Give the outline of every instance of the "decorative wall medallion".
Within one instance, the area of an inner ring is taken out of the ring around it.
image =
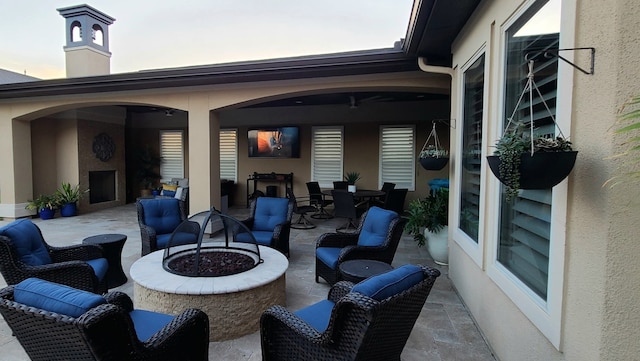
[[[95,137],[93,143],[93,151],[98,159],[105,162],[112,158],[115,151],[115,144],[112,139],[107,133],[101,133]]]

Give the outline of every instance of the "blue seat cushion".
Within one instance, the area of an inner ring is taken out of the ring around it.
[[[260,197],[256,199],[254,219],[252,231],[273,231],[277,225],[287,222],[288,207],[289,199],[286,198]]]
[[[176,233],[162,234],[156,234],[156,240],[158,248],[166,248],[170,240],[171,242],[171,246],[183,245],[186,244],[197,243],[198,238],[196,234],[192,233],[184,232],[174,232]],[[173,239],[171,238],[173,234]]]
[[[257,244],[269,246],[272,244],[273,238],[273,232],[271,231],[253,231],[252,233],[255,239]]]
[[[87,263],[92,267],[95,274],[100,281],[102,281],[107,272],[109,266],[106,258],[96,258],[98,259],[87,260],[86,263]]]
[[[144,210],[144,224],[152,228],[156,231],[156,234],[171,234],[178,226],[182,222],[179,205],[179,200],[174,198],[160,198],[158,199],[144,199],[140,200],[142,206]]]
[[[129,313],[132,320],[138,339],[142,342],[146,341],[157,332],[174,319],[174,316],[145,310],[134,310]]]
[[[358,292],[374,299],[380,301],[406,290],[415,285],[424,279],[422,268],[418,266],[409,264],[400,267],[388,272],[375,276],[369,278],[357,284],[352,288],[351,292]]]
[[[15,247],[20,260],[26,264],[33,266],[43,265],[53,263],[44,244],[41,233],[35,224],[28,219],[19,219],[0,228],[0,235],[9,238]]]
[[[328,326],[332,310],[335,304],[329,300],[324,300],[299,310],[294,313],[314,328],[320,332],[324,332]]]
[[[14,300],[19,303],[44,310],[77,318],[92,308],[107,302],[102,296],[89,292],[77,289],[67,286],[35,278],[28,278],[15,286],[14,291]]]
[[[335,270],[337,266],[338,257],[342,249],[338,247],[318,247],[316,250],[316,257],[329,267]]]
[[[386,238],[388,232],[390,223],[395,219],[398,218],[398,214],[393,211],[380,208],[374,206],[369,209],[360,233],[357,244],[360,246],[379,246],[383,244]]]

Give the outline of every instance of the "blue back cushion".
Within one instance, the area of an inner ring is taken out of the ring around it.
[[[14,300],[18,303],[56,313],[70,316],[76,318],[80,316],[92,308],[107,302],[102,296],[89,292],[80,290],[67,286],[35,278],[28,278],[15,286],[14,291]]]
[[[253,229],[255,231],[273,231],[277,225],[287,221],[288,206],[289,200],[288,198],[258,197],[256,200]]]
[[[398,218],[398,214],[393,211],[380,208],[375,206],[370,208],[366,216],[362,229],[359,236],[358,243],[359,246],[379,246],[383,244],[386,238],[390,223],[395,219]]]
[[[53,263],[43,242],[43,239],[39,230],[36,225],[32,223],[29,219],[20,219],[0,228],[0,234],[9,238],[16,248],[17,253],[21,261],[29,265],[35,266]]]
[[[406,290],[415,285],[424,279],[422,268],[415,265],[408,264],[388,272],[375,276],[369,278],[357,284],[352,288],[351,292],[358,292],[374,299],[380,301]]]
[[[157,234],[162,234],[171,233],[182,222],[180,213],[179,200],[172,198],[162,198],[158,199],[142,199],[140,201],[144,209],[144,223],[149,226],[155,229]]]

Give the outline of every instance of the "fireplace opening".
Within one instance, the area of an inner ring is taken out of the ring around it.
[[[90,204],[112,201],[116,201],[116,180],[115,171],[89,171],[89,182]]]

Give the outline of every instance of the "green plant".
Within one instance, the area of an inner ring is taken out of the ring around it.
[[[57,205],[57,201],[55,196],[49,195],[40,195],[36,198],[28,201],[28,203],[25,208],[31,210],[35,210],[39,211],[42,209],[55,209]]]
[[[405,229],[421,247],[425,245],[425,238],[423,232],[424,228],[435,233],[441,230],[444,226],[448,225],[448,204],[449,192],[448,188],[441,188],[422,199],[416,199],[411,201],[407,212],[407,221]]]
[[[56,190],[55,197],[56,201],[58,205],[63,205],[78,202],[89,190],[89,189],[81,191],[79,185],[73,186],[69,183],[65,182],[62,182],[61,187]]]
[[[516,122],[515,126],[506,130],[495,146],[494,155],[500,158],[499,172],[506,185],[506,197],[508,201],[516,197],[520,188],[520,166],[522,154],[529,152],[563,152],[572,150],[571,142],[561,137],[551,138],[553,137],[535,136],[532,140],[527,127],[523,122]]]
[[[440,148],[438,148],[433,145],[429,145],[429,146],[420,152],[419,157],[422,158],[430,158],[428,157],[437,158],[444,158],[449,156],[449,154],[448,150]]]
[[[147,148],[141,148],[137,149],[135,158],[136,162],[136,175],[143,189],[152,189],[155,184],[157,183],[161,176],[158,170],[162,162],[162,160],[150,146],[145,147]]]
[[[360,178],[360,173],[358,172],[347,172],[345,176],[344,177],[348,184],[350,185],[354,185]]]

